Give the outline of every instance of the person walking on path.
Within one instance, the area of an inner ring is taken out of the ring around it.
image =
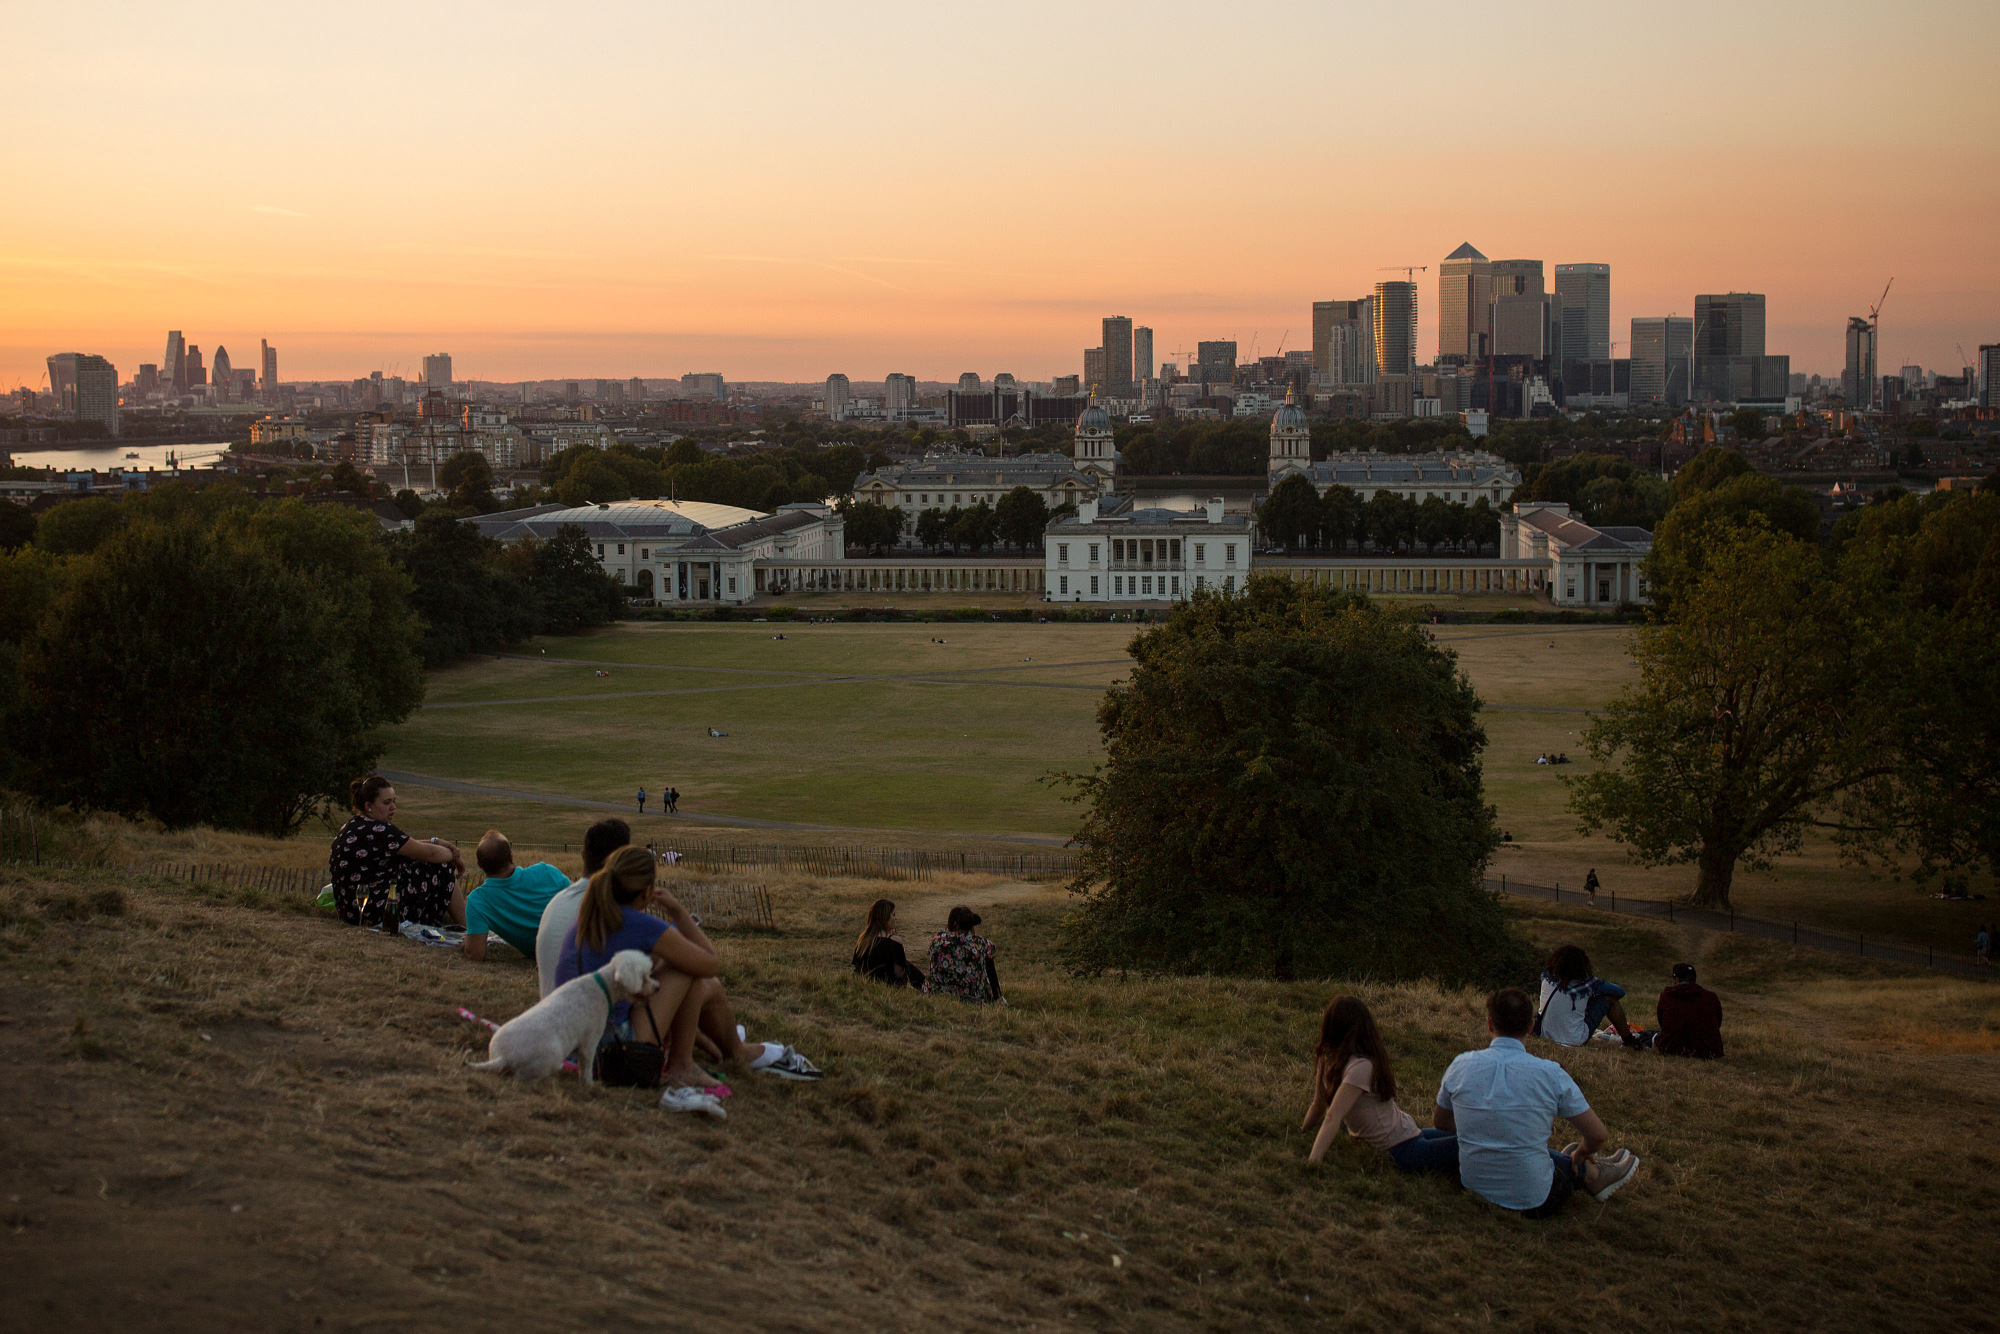
[[[639,813],[643,816],[647,795],[645,789],[641,786],[636,793],[636,799]]]
[[[1588,872],[1586,877],[1585,886],[1589,906],[1595,906],[1600,883],[1597,873],[1593,867]]]
[[[1975,964],[1979,966],[1990,967],[1992,962],[1992,953],[1994,942],[1995,928],[1989,925],[1979,927],[1974,938],[1975,946]]]
[[[677,789],[670,786],[666,789],[664,798],[666,802],[668,814],[677,814],[677,810],[679,794]]]

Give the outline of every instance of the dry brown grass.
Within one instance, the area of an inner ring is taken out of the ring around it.
[[[464,1069],[484,1035],[451,1015],[456,1004],[506,1018],[534,996],[525,962],[474,964],[251,896],[80,875],[0,874],[0,1161],[4,1161],[5,1323],[20,1328],[362,1328],[382,1325],[861,1330],[962,1324],[1152,1329],[1307,1327],[1681,1330],[1727,1326],[1996,1329],[1989,1263],[2000,1242],[1993,1144],[2000,1057],[1948,1041],[1992,1032],[1992,989],[1735,937],[1712,937],[1555,908],[1522,919],[1539,942],[1571,937],[1642,997],[1676,957],[1697,956],[1728,1007],[1729,1061],[1705,1066],[1595,1049],[1561,1054],[1617,1137],[1646,1159],[1640,1181],[1614,1200],[1530,1226],[1435,1181],[1398,1177],[1375,1152],[1344,1143],[1316,1170],[1303,1164],[1307,1051],[1330,986],[1218,980],[1076,981],[1047,964],[1062,901],[1032,887],[977,880],[928,887],[798,881],[781,887],[779,930],[726,936],[727,980],[753,1033],[794,1041],[831,1072],[818,1087],[736,1076],[728,1121],[716,1127],[661,1112],[639,1091],[521,1085]],[[976,1010],[860,983],[843,966],[863,905],[882,893],[899,900],[912,944],[957,900],[988,906],[1011,1005]],[[1367,987],[1420,1120],[1449,1056],[1481,1039],[1477,997],[1423,987]]]

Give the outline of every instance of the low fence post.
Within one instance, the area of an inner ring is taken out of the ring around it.
[[[1615,915],[1617,912],[1617,900],[1615,891],[1612,891],[1610,898],[1610,909]]]
[[[1670,924],[1674,921],[1674,901],[1670,898],[1667,902]]]
[[[1799,939],[1798,922],[1795,919],[1793,926],[1793,939],[1792,943],[1797,944]]]

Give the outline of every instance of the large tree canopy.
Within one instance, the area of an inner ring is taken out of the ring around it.
[[[1432,977],[1453,984],[1489,984],[1526,972],[1525,954],[1481,880],[1495,837],[1482,790],[1477,700],[1451,654],[1428,642],[1409,620],[1355,595],[1260,575],[1234,599],[1200,591],[1163,626],[1135,638],[1131,680],[1108,691],[1099,711],[1106,761],[1091,774],[1062,776],[1086,810],[1077,832],[1083,867],[1072,888],[1083,900],[1066,924],[1064,954],[1077,970],[1296,976]]]

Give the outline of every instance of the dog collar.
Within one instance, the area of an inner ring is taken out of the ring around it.
[[[593,971],[590,975],[606,999],[608,1004],[615,1006],[615,1002],[602,978],[600,973]]]

